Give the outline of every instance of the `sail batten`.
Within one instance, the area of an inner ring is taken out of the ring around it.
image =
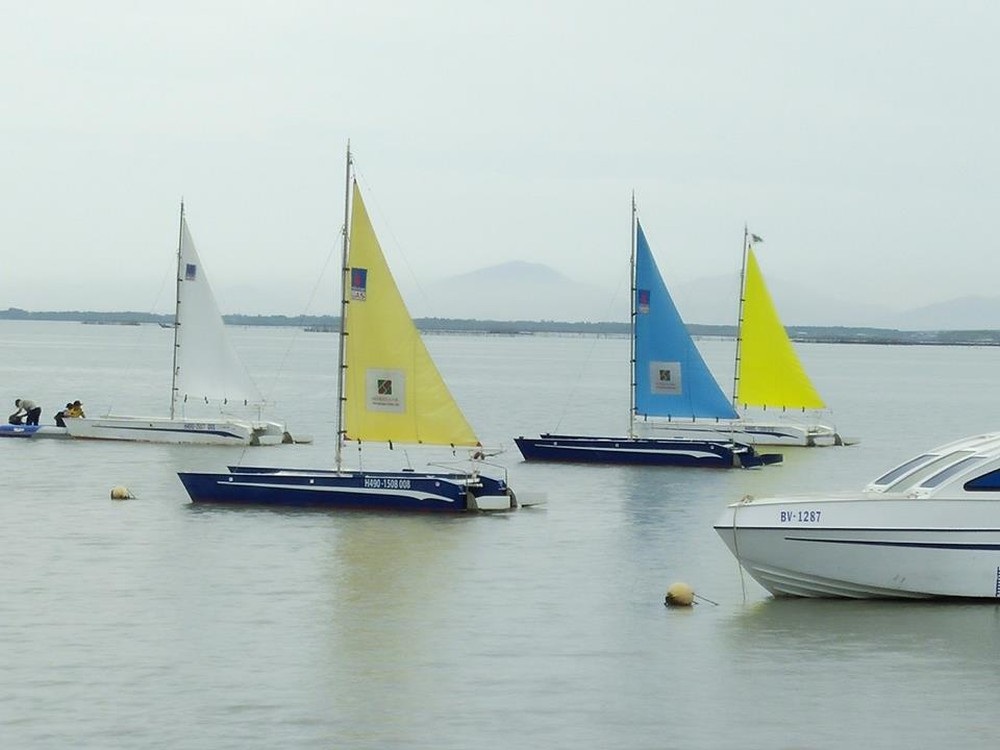
[[[739,405],[774,409],[823,410],[825,404],[806,373],[777,312],[752,249],[748,246],[747,253],[742,321],[740,333],[741,343],[736,398]]]
[[[711,373],[689,333],[668,291],[655,262],[641,226],[637,220],[636,226],[635,309],[634,337],[635,351],[635,408],[637,416],[664,417],[675,419],[735,419],[739,416]]]
[[[479,441],[444,382],[408,312],[387,264],[363,202],[356,182],[352,182],[352,197],[347,274],[345,334],[344,431],[347,440],[474,446]]]

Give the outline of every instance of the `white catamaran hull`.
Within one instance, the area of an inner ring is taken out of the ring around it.
[[[834,427],[819,424],[803,425],[775,421],[770,423],[744,420],[736,421],[676,421],[656,420],[635,423],[635,433],[642,436],[670,439],[731,440],[752,445],[808,447],[842,445],[852,442],[841,437]]]
[[[886,498],[853,495],[848,497],[764,499],[730,505],[714,527],[744,569],[767,590],[777,596],[872,598],[928,598],[933,597],[1000,598],[1000,524],[995,499],[986,497],[980,500]]]
[[[109,417],[99,418],[75,418],[67,421],[67,432],[73,438],[180,444],[233,445],[272,445],[293,441],[283,427],[277,423],[240,420],[199,421],[187,419],[175,419],[151,417]]]

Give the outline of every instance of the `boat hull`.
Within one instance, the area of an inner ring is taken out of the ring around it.
[[[70,437],[84,439],[179,444],[225,445],[270,445],[289,441],[281,425],[274,423],[255,422],[239,420],[202,421],[148,417],[109,417],[98,418],[75,418],[66,422]]]
[[[759,455],[751,446],[725,441],[612,437],[594,437],[544,434],[537,438],[514,438],[519,450],[526,461],[539,461],[629,465],[704,467],[715,468],[753,467],[782,461],[781,455]]]
[[[51,425],[22,425],[0,424],[0,438],[15,438],[28,439],[51,438],[66,438],[70,436],[65,428]]]
[[[815,447],[854,444],[855,440],[845,439],[831,426],[816,424],[799,424],[780,422],[767,423],[756,421],[675,421],[658,420],[637,423],[635,429],[639,435],[664,439],[731,440],[757,446],[782,446]]]
[[[809,498],[742,502],[729,506],[714,527],[745,570],[767,590],[777,596],[864,598],[953,598],[1000,599],[1000,516],[991,500],[878,499],[868,495],[843,498]]]
[[[512,509],[517,507],[516,500],[504,481],[475,474],[451,473],[431,474],[412,472],[343,472],[253,467],[246,469],[231,466],[228,473],[178,473],[179,477],[193,502],[276,507],[455,513],[483,509]]]

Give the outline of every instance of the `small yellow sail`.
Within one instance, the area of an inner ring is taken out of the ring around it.
[[[353,187],[347,278],[344,291],[348,300],[345,322],[346,340],[345,403],[345,437],[350,440],[391,441],[445,445],[477,445],[477,438],[446,386],[408,312],[388,267],[355,181]]]
[[[736,399],[739,406],[796,409],[824,409],[825,405],[806,373],[779,318],[752,249],[748,247],[741,333],[740,357]]]

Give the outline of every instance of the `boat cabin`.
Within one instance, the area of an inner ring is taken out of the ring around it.
[[[951,495],[956,498],[967,497],[967,493],[1000,492],[1000,432],[961,439],[915,457],[894,468],[869,484],[865,489],[865,493],[891,494],[911,498],[939,497]]]

